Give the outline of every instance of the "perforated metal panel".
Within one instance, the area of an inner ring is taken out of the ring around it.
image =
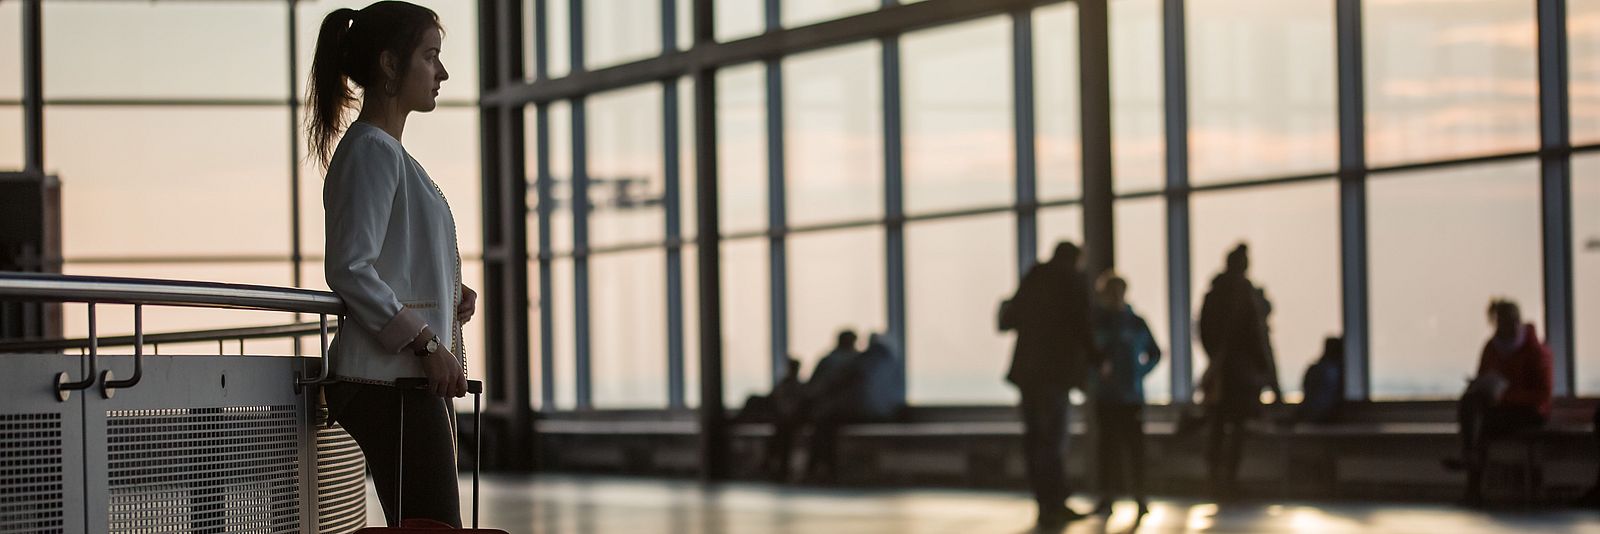
[[[178,532],[211,533],[299,533],[300,506],[297,408],[293,405],[135,410],[106,411],[108,514],[108,531],[118,533],[155,533]]]
[[[325,428],[319,425],[316,438],[318,522],[320,533],[329,534],[352,532],[366,526],[365,464],[363,455],[355,441],[340,427]]]
[[[0,414],[0,533],[66,533],[63,455],[63,431],[61,413],[23,413],[19,414]]]

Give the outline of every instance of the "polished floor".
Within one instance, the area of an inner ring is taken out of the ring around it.
[[[1031,533],[1032,504],[1025,494],[1013,492],[912,489],[890,490],[827,489],[744,483],[703,486],[692,481],[552,475],[532,477],[486,476],[482,482],[482,525],[517,533],[579,534],[606,533],[854,534]],[[1155,500],[1148,515],[1136,524],[1134,505],[1123,502],[1109,519],[1093,518],[1072,524],[1065,533],[1155,533],[1200,532],[1251,533],[1352,532],[1442,534],[1553,532],[1600,532],[1600,512],[1549,510],[1470,511],[1446,505],[1378,504],[1255,503],[1223,506],[1186,500]],[[382,524],[378,504],[369,487],[369,522]],[[470,478],[462,479],[464,510],[470,496]],[[1076,507],[1087,510],[1091,502],[1075,500]]]

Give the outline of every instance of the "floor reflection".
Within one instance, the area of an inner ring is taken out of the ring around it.
[[[486,476],[482,483],[482,525],[518,533],[541,534],[650,533],[679,534],[904,534],[1031,533],[1032,503],[1024,492],[905,489],[872,490],[794,487],[747,483],[706,486],[687,480],[542,475],[535,477]],[[1110,517],[1087,519],[1070,525],[1063,533],[1132,534],[1201,532],[1252,533],[1384,533],[1456,534],[1544,532],[1600,533],[1600,513],[1566,510],[1476,512],[1444,505],[1332,503],[1250,503],[1221,505],[1187,500],[1155,500],[1142,518],[1133,502],[1118,503]],[[382,522],[376,499],[369,489],[369,524]],[[463,480],[463,509],[470,507],[470,480]],[[1088,510],[1093,503],[1086,498],[1073,503],[1079,510]]]

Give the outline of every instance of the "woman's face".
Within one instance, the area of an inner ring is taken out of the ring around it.
[[[442,35],[438,30],[425,32],[417,47],[410,56],[410,63],[404,78],[399,85],[399,94],[397,98],[404,108],[411,111],[429,112],[436,108],[438,92],[442,84],[449,76],[440,58],[442,43]]]

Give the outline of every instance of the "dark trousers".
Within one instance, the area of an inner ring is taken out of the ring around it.
[[[1238,489],[1237,477],[1242,457],[1242,451],[1246,432],[1245,424],[1249,418],[1247,414],[1231,410],[1211,410],[1206,419],[1207,443],[1206,451],[1209,477],[1212,492],[1219,497],[1230,497]]]
[[[1468,469],[1468,479],[1467,492],[1469,497],[1481,494],[1483,466],[1486,461],[1489,441],[1518,431],[1540,427],[1545,423],[1545,417],[1536,410],[1528,407],[1497,405],[1487,395],[1469,394],[1462,397],[1458,405],[1458,421],[1462,437],[1463,459]]]
[[[1058,513],[1064,510],[1066,499],[1071,495],[1066,480],[1064,457],[1067,448],[1068,430],[1067,424],[1070,405],[1067,391],[1022,389],[1020,409],[1024,430],[1024,449],[1029,481],[1041,514]]]
[[[842,417],[822,417],[812,423],[805,472],[806,477],[814,481],[825,481],[832,480],[837,474],[837,436],[840,428],[845,422]]]
[[[403,519],[425,518],[460,527],[461,523],[452,416],[452,410],[446,400],[419,390],[403,390],[387,386],[353,383],[337,383],[325,388],[331,416],[353,437],[364,453],[388,526],[398,526],[401,518],[397,517],[397,482],[403,479]],[[400,402],[404,402],[404,446],[402,467]]]
[[[1097,473],[1097,481],[1104,501],[1108,501],[1118,495],[1128,495],[1144,503],[1144,433],[1142,425],[1142,405],[1106,402],[1100,402],[1095,405],[1098,430],[1096,440],[1099,459]]]

